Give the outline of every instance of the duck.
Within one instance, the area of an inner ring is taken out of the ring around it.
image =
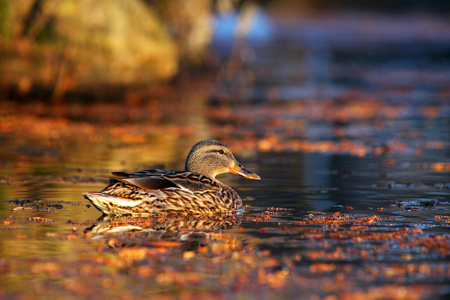
[[[241,176],[248,179],[261,180],[260,176],[246,168],[238,162],[230,150],[224,143],[213,140],[203,140],[194,145],[187,156],[184,171],[169,171],[157,169],[145,170],[133,173],[113,172],[109,185],[99,192],[89,192],[82,195],[105,215],[113,215],[117,216],[126,215],[152,215],[161,213],[191,215],[203,215],[228,214],[243,211],[242,200],[237,192],[232,188],[219,181],[215,176],[225,173],[229,173]]]

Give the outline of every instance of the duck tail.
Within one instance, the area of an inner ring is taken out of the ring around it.
[[[99,192],[92,192],[90,193],[84,193],[83,197],[88,200],[100,211],[104,214],[108,215],[121,214],[128,214],[132,213],[134,207],[138,206],[143,201],[133,201],[118,197],[113,196]]]

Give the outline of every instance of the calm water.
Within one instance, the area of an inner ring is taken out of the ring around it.
[[[337,295],[392,285],[409,288],[411,284],[419,284],[418,297],[444,297],[450,293],[449,223],[435,216],[450,216],[449,144],[450,130],[449,106],[450,66],[450,42],[437,40],[414,47],[407,40],[393,46],[391,39],[381,37],[368,47],[364,38],[356,36],[347,49],[339,40],[334,41],[332,25],[322,29],[321,40],[308,41],[308,30],[287,34],[276,33],[274,39],[245,49],[241,68],[219,82],[194,119],[194,133],[190,137],[152,133],[152,138],[133,143],[96,142],[16,137],[13,130],[0,136],[0,218],[4,221],[0,228],[0,297],[13,298],[28,292],[37,291],[45,298],[45,289],[55,299],[67,293],[72,297],[93,297],[93,290],[104,296],[117,297],[121,290],[132,296],[149,296],[148,277],[135,275],[129,270],[151,264],[144,259],[126,267],[106,264],[100,268],[100,279],[83,278],[82,268],[72,272],[65,269],[72,265],[86,266],[95,255],[104,255],[98,249],[115,242],[96,234],[111,223],[96,221],[101,214],[80,196],[83,192],[101,190],[107,182],[103,177],[113,171],[137,171],[161,163],[170,168],[182,168],[186,152],[199,138],[241,138],[240,132],[228,133],[207,130],[209,126],[227,127],[206,113],[224,102],[236,110],[272,105],[273,113],[282,114],[285,103],[307,101],[321,109],[321,101],[342,104],[355,98],[375,98],[381,106],[401,108],[402,113],[389,117],[362,118],[335,120],[300,115],[302,130],[287,135],[286,139],[297,138],[314,142],[326,140],[337,142],[344,140],[360,142],[364,146],[400,143],[408,149],[360,157],[343,153],[312,153],[287,150],[276,152],[241,151],[236,155],[243,164],[263,177],[261,183],[223,174],[219,179],[237,189],[247,206],[243,216],[207,225],[185,225],[193,231],[223,233],[226,238],[210,237],[209,243],[213,259],[219,257],[221,246],[238,255],[265,253],[278,260],[270,272],[277,274],[277,270],[292,275],[284,289],[261,283],[267,296],[291,297],[302,293],[305,297]],[[150,240],[180,240],[176,233],[159,235],[157,226],[149,226],[125,238],[133,246],[153,247]],[[207,291],[228,295],[260,296],[258,288],[240,289],[226,281],[220,289],[210,280],[194,289],[198,293]],[[207,273],[208,264],[201,260],[189,267],[182,252],[174,251],[161,262],[174,269],[190,268],[201,274]],[[238,129],[255,132],[261,138],[280,129],[263,123],[242,123]],[[322,216],[330,216],[353,216],[356,222],[338,225],[303,222]],[[356,242],[347,231],[357,230],[351,226],[367,226],[366,231],[375,235]],[[31,266],[38,263],[55,263],[64,267],[64,271],[45,269],[44,275]],[[391,239],[377,234],[409,230],[410,237]],[[93,283],[98,280],[100,286],[108,286],[106,272],[112,272],[116,284],[106,291]],[[224,262],[221,270],[230,276],[237,276],[233,266]],[[178,295],[179,289],[155,288],[155,293]],[[60,276],[80,281],[80,287],[72,289]],[[358,218],[380,216],[374,224],[359,223]],[[332,271],[316,271],[314,263],[325,263]],[[426,240],[438,237],[443,239],[434,247],[427,247]],[[437,112],[427,115],[422,111],[433,107]],[[326,290],[327,280],[335,280],[333,287]],[[336,283],[342,276],[350,285]],[[155,262],[154,269],[168,271]],[[299,284],[298,279],[309,283],[310,287]],[[331,255],[313,255],[323,250]],[[336,129],[343,130],[345,135],[336,135]],[[88,227],[92,236],[82,234]],[[104,250],[110,258],[117,254]],[[186,99],[201,97],[187,94]],[[335,232],[343,234],[341,238],[334,237]],[[408,268],[406,273],[397,270],[403,267]],[[439,169],[435,164],[443,164],[444,170]],[[427,142],[441,144],[431,147]],[[431,271],[423,271],[425,264]],[[374,269],[381,270],[374,276]]]

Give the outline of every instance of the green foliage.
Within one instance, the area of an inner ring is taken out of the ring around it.
[[[2,37],[5,37],[7,34],[7,27],[6,23],[8,14],[9,12],[10,6],[8,1],[0,1],[0,33]]]
[[[130,84],[166,81],[172,79],[177,73],[183,44],[177,43],[177,37],[167,30],[167,17],[159,10],[139,0],[98,1],[94,0],[6,0],[0,2],[0,30],[3,37],[0,41],[6,54],[0,58],[0,81],[12,82],[18,85],[22,81],[23,87],[44,86],[54,90],[54,95],[61,96],[65,91],[82,86],[87,87],[102,84]],[[185,28],[190,28],[188,24],[195,21],[186,16]],[[208,1],[201,4],[206,7],[202,12],[207,13]],[[204,22],[208,22],[208,18],[204,18]],[[201,47],[208,46],[204,42]],[[23,88],[25,92],[29,89]]]

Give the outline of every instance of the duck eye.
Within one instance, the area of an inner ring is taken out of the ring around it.
[[[223,154],[224,154],[224,151],[223,150],[219,150],[218,153]]]

